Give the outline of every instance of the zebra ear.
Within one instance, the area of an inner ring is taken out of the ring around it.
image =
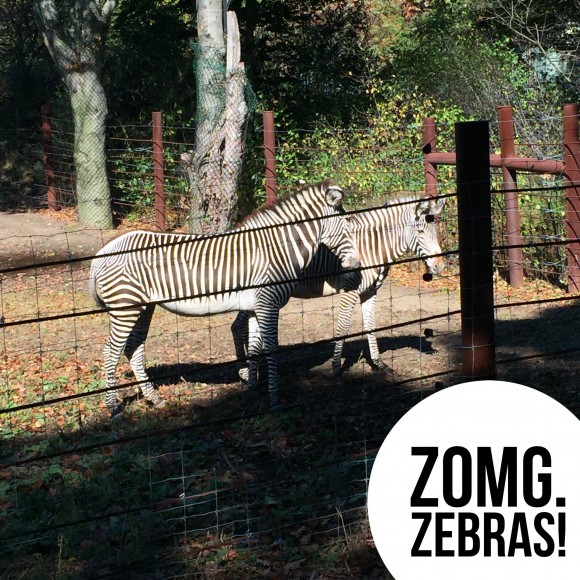
[[[436,198],[424,198],[416,207],[416,214],[417,218],[423,215],[431,215],[435,216],[440,214],[444,207],[446,199]]]
[[[325,197],[327,204],[334,208],[338,208],[342,205],[343,197],[344,196],[343,191],[340,187],[335,185],[330,185],[327,190]]]
[[[430,213],[433,215],[440,215],[445,205],[446,199],[447,198],[435,198],[430,200]]]

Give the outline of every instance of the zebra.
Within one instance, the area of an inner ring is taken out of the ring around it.
[[[122,353],[126,355],[145,398],[156,407],[164,406],[164,402],[151,383],[144,366],[144,347],[155,306],[159,305],[176,314],[188,316],[202,316],[237,310],[251,311],[260,329],[268,361],[268,387],[271,405],[278,405],[278,370],[276,356],[278,341],[278,311],[287,303],[303,269],[307,267],[322,242],[334,253],[345,268],[357,267],[359,263],[351,221],[348,216],[342,216],[343,189],[327,181],[313,185],[305,185],[295,194],[251,215],[236,230],[213,236],[202,236],[135,231],[124,234],[104,246],[97,254],[91,265],[90,284],[93,296],[99,306],[107,309],[110,321],[109,337],[103,352],[106,381],[106,406],[113,417],[121,412],[115,394],[115,372]],[[248,383],[251,388],[257,381],[257,368],[250,373]]]
[[[350,273],[340,273],[341,266],[334,256],[323,246],[306,269],[302,272],[300,284],[295,287],[292,297],[306,299],[332,295],[340,293],[340,301],[332,366],[333,376],[338,380],[341,370],[341,359],[345,341],[344,336],[348,333],[355,303],[360,300],[363,322],[363,330],[367,335],[371,361],[375,368],[383,370],[387,368],[380,355],[375,332],[375,315],[377,292],[386,278],[391,264],[406,252],[413,253],[424,260],[430,274],[439,274],[445,269],[445,261],[441,254],[436,216],[440,216],[445,204],[445,198],[421,198],[416,196],[402,198],[388,202],[379,207],[352,214],[361,264],[357,277]],[[231,328],[238,362],[246,358],[246,344],[259,343],[253,346],[254,351],[260,351],[259,330],[244,311],[240,311]],[[241,362],[238,374],[243,382],[248,379],[248,370]]]

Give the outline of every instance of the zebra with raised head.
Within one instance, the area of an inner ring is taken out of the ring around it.
[[[159,305],[176,314],[188,316],[202,316],[237,310],[251,311],[257,322],[267,356],[269,392],[272,406],[278,403],[278,374],[276,354],[278,343],[278,312],[288,301],[303,269],[307,267],[322,242],[337,255],[337,260],[345,267],[357,267],[359,262],[349,218],[342,216],[343,190],[327,181],[315,185],[305,185],[295,195],[252,215],[236,230],[213,236],[196,236],[184,234],[165,234],[141,231],[129,232],[110,242],[100,250],[91,265],[91,289],[97,303],[108,310],[110,318],[110,333],[104,352],[107,393],[106,404],[112,415],[119,413],[115,390],[115,371],[122,353],[129,359],[132,369],[146,399],[158,407],[165,404],[149,380],[144,365],[144,347],[155,306]],[[257,382],[257,370],[253,369],[248,380],[251,387]]]
[[[375,331],[375,313],[377,292],[387,276],[391,264],[405,253],[409,252],[424,259],[430,274],[440,274],[445,267],[445,260],[440,256],[441,252],[436,216],[443,210],[446,199],[407,197],[388,202],[383,206],[353,214],[352,219],[361,262],[361,270],[355,275],[351,273],[340,273],[341,265],[327,248],[322,247],[307,268],[302,272],[300,284],[296,286],[292,295],[297,298],[308,299],[341,293],[336,333],[338,337],[347,336],[355,303],[360,299],[363,321],[363,329],[367,336],[372,364],[381,370],[387,367],[380,357]],[[248,340],[253,352],[261,350],[259,330],[246,313],[241,311],[232,325],[232,332],[238,360],[245,360]],[[340,373],[344,338],[339,338],[335,343],[332,365],[334,377],[338,377]],[[241,363],[239,372],[241,380],[247,380],[249,370]]]

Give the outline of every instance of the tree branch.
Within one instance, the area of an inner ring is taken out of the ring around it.
[[[62,26],[54,0],[35,0],[34,5],[34,11],[38,27],[44,43],[62,73],[66,70],[66,65],[71,65],[76,61],[74,51],[70,45],[66,43]]]

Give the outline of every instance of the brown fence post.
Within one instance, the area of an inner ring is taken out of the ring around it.
[[[273,111],[265,111],[263,114],[264,136],[265,173],[266,199],[266,205],[271,205],[276,202],[277,196],[276,169],[275,146],[275,136],[274,115]]]
[[[563,109],[564,125],[564,158],[566,185],[565,197],[566,201],[566,236],[569,241],[567,245],[568,279],[568,292],[580,292],[580,152],[578,119],[579,109],[577,104],[566,104]]]
[[[153,157],[154,185],[154,201],[155,221],[157,229],[161,231],[166,231],[166,212],[164,182],[164,168],[163,145],[162,122],[162,116],[161,112],[152,112],[152,135]]]
[[[429,117],[423,119],[423,147],[424,161],[425,183],[425,193],[429,196],[434,197],[438,195],[437,169],[435,164],[428,160],[427,155],[436,151],[436,128],[434,118]]]
[[[50,109],[48,103],[41,106],[42,128],[42,136],[44,163],[45,172],[48,209],[52,211],[58,211],[58,206],[56,196],[56,184],[53,160],[52,125],[50,117]]]
[[[457,161],[458,221],[459,245],[460,285],[463,362],[463,377],[469,380],[491,379],[495,377],[495,342],[492,241],[491,198],[489,142],[489,123],[485,121],[455,123],[455,137]]]
[[[507,167],[505,161],[509,159],[513,160],[516,156],[513,120],[513,110],[511,106],[503,106],[498,108],[499,126],[499,132],[501,148],[502,169],[506,223],[506,237],[508,246],[521,246],[508,248],[508,268],[510,285],[515,288],[519,288],[523,283],[523,255],[521,247],[522,242],[518,199],[516,170]]]

